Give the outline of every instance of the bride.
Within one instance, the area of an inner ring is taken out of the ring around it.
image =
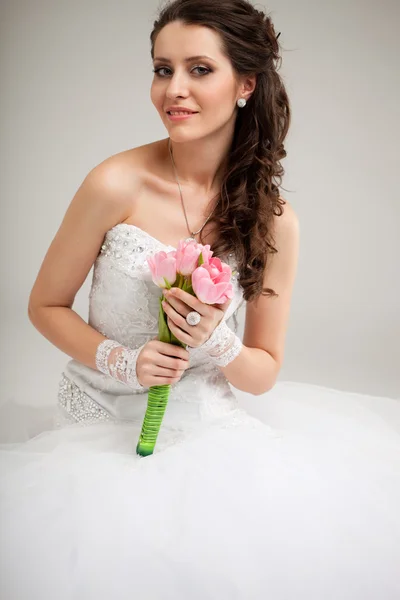
[[[285,338],[298,259],[299,225],[294,209],[278,192],[291,113],[288,97],[278,72],[279,42],[270,18],[244,0],[175,0],[162,10],[151,34],[154,75],[150,97],[167,131],[167,138],[114,155],[90,171],[76,193],[44,259],[29,299],[29,320],[53,344],[71,357],[61,376],[53,424],[24,442],[1,444],[1,597],[10,600],[105,600],[111,598],[254,600],[328,600],[394,600],[400,598],[400,443],[398,433],[377,416],[364,419],[354,395],[342,392],[335,403],[326,391],[314,411],[309,404],[306,430],[299,423],[287,430],[273,428],[263,407],[273,389],[283,362]],[[158,340],[158,314],[161,291],[152,280],[147,258],[160,250],[172,251],[187,237],[210,246],[215,256],[231,265],[233,296],[224,305],[208,305],[176,287],[167,297],[165,309],[170,329],[183,346]],[[151,386],[171,384],[170,397],[153,456],[141,457],[135,453]],[[74,299],[94,264],[88,324],[73,310]],[[238,403],[239,392],[252,394],[259,400],[260,418],[249,415]],[[245,328],[242,340],[237,334],[237,312],[245,304]],[[310,390],[293,397],[305,409]],[[195,325],[187,315],[200,315]]]

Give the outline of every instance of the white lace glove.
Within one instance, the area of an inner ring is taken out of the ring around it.
[[[124,346],[115,340],[106,339],[98,345],[96,352],[96,366],[99,371],[110,376],[116,380],[127,384],[131,389],[138,390],[144,390],[148,389],[140,384],[137,377],[136,368],[137,359],[140,352],[144,346],[144,344],[135,350]]]
[[[225,366],[235,359],[239,354],[243,346],[243,344],[239,337],[229,328],[225,321],[221,321],[215,329],[209,339],[201,345],[196,348],[192,349],[188,347],[188,351],[200,349],[206,352],[211,359],[213,363],[219,366]]]

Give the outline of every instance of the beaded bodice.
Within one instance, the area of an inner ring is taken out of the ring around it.
[[[158,332],[159,299],[163,291],[154,284],[146,258],[161,250],[170,251],[176,248],[164,244],[135,225],[120,223],[107,232],[94,266],[92,283],[89,296],[89,324],[105,336],[132,348],[136,348],[156,337]],[[136,392],[107,376],[72,359],[64,371],[60,385],[59,402],[71,413],[71,405],[78,420],[87,420],[91,414],[97,418],[117,417],[131,419],[142,417],[148,392]],[[235,398],[225,377],[218,367],[212,365],[207,355],[196,348],[191,354],[189,366],[179,382],[172,385],[169,404],[181,400],[186,405],[189,399],[196,408],[197,418],[214,412],[222,407],[232,409]],[[235,258],[231,255],[223,259],[231,266],[234,295],[223,320],[236,332],[237,328],[236,314],[243,301],[242,289],[238,282]]]
[[[109,230],[106,235],[94,267],[93,279],[90,295],[89,324],[108,338],[115,339],[122,344],[132,347],[138,347],[156,335],[158,331],[158,322],[159,302],[162,292],[153,282],[147,261],[147,257],[161,250],[171,251],[176,248],[164,244],[136,226],[122,223]],[[231,256],[226,260],[232,269],[232,282],[236,291],[226,316],[227,320],[233,316],[241,299],[241,294],[237,281],[237,275],[235,263]]]

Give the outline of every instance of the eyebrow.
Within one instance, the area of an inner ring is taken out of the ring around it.
[[[216,62],[215,60],[208,56],[204,55],[199,55],[190,57],[184,59],[184,62],[188,63],[194,60],[207,59]],[[161,61],[166,63],[170,63],[173,62],[169,59],[164,57],[156,57],[152,60],[155,62],[156,61]]]

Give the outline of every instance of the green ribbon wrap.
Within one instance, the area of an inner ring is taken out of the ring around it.
[[[148,401],[141,432],[136,449],[137,454],[144,457],[153,454],[157,439],[168,402],[170,393],[171,383],[158,386],[150,386],[148,394]],[[159,300],[159,333],[158,337],[160,341],[187,348],[185,344],[175,337],[168,327],[167,316],[162,306],[162,301],[166,298],[162,295]],[[191,277],[186,278],[178,273],[174,286],[179,287],[185,291],[194,295],[191,283]],[[166,281],[166,288],[170,289],[172,286]]]

